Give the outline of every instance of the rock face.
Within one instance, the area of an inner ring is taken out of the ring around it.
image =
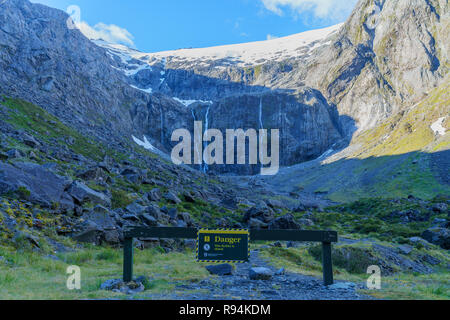
[[[321,30],[311,40],[310,35],[299,36],[297,51],[290,52],[286,45],[267,52],[259,60],[250,58],[242,51],[253,52],[258,44],[229,46],[225,49],[234,53],[233,58],[225,57],[219,48],[184,50],[151,54],[140,54],[141,60],[151,66],[152,70],[147,69],[132,74],[128,79],[134,86],[182,99],[179,105],[184,104],[188,110],[192,110],[193,118],[208,124],[208,128],[281,128],[281,164],[290,165],[316,158],[331,149],[336,150],[345,146],[355,130],[359,132],[372,127],[390,115],[417,102],[424,97],[427,91],[441,83],[448,71],[448,42],[446,30],[449,17],[448,2],[444,0],[423,1],[419,0],[374,2],[369,0],[360,0],[345,24],[329,28],[326,32]],[[258,168],[249,166],[214,166],[207,167],[211,171],[255,174]],[[113,49],[104,43],[98,43],[114,54],[118,54],[117,48]],[[119,53],[137,57],[132,51],[125,48]],[[154,128],[150,136],[159,136]],[[267,41],[266,47],[270,47],[272,43]],[[126,63],[122,68],[131,68]]]
[[[54,173],[42,166],[32,163],[17,163],[13,166],[6,163],[0,162],[0,195],[4,195],[10,193],[15,193],[21,197],[48,208],[57,205],[62,209],[70,211],[74,209],[74,204],[73,200],[69,194],[65,192],[66,188],[70,185],[71,181]]]
[[[241,47],[233,46],[227,49],[239,52],[234,58],[208,54],[212,49],[197,50],[195,56],[188,50],[170,53],[144,54],[125,47],[111,46],[101,41],[96,44],[83,36],[80,31],[67,29],[67,13],[23,0],[11,0],[0,3],[0,71],[0,93],[21,98],[42,106],[67,124],[114,146],[124,142],[131,143],[131,134],[137,137],[148,136],[150,144],[168,153],[174,145],[170,138],[175,129],[185,128],[192,132],[194,120],[202,121],[204,127],[221,129],[280,129],[280,165],[290,165],[317,158],[328,151],[335,151],[347,146],[353,134],[372,127],[393,113],[411,105],[422,99],[429,89],[439,85],[448,71],[448,33],[449,9],[447,0],[419,0],[374,2],[370,0],[360,0],[346,24],[290,38],[296,49],[273,46],[273,51],[263,51],[263,56],[245,57]],[[259,166],[243,165],[226,166],[212,165],[201,170],[222,173],[254,174],[259,172]]]

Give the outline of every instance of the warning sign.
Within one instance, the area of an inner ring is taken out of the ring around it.
[[[207,262],[247,262],[249,259],[249,231],[246,229],[217,229],[215,230],[203,229],[198,230],[197,251],[197,260]]]

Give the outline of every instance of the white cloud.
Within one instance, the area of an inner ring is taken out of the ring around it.
[[[265,8],[279,15],[283,15],[283,9],[287,8],[298,14],[309,12],[313,13],[314,17],[322,19],[333,20],[344,20],[351,11],[358,0],[286,0],[261,0]]]
[[[127,45],[133,47],[135,46],[133,41],[134,37],[129,31],[116,25],[112,24],[108,25],[104,23],[97,23],[93,28],[87,23],[83,21],[75,24],[85,36],[90,39],[95,40],[102,39],[108,42],[116,44],[122,44]]]

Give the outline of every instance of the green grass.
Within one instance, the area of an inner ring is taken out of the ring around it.
[[[21,129],[38,138],[50,143],[56,140],[58,144],[66,146],[76,153],[100,162],[106,155],[115,159],[119,162],[128,159],[128,155],[112,150],[105,146],[96,142],[83,134],[65,125],[56,117],[52,115],[40,107],[20,99],[16,99],[5,97],[4,105],[9,109],[9,118],[5,120],[16,128]],[[158,158],[156,155],[143,148],[129,142],[128,146],[136,152],[151,158]],[[17,141],[12,146],[28,153],[31,149]],[[73,144],[68,144],[65,140],[69,138],[73,138]],[[144,166],[137,160],[131,160],[138,166]]]
[[[35,299],[39,300],[52,299],[105,299],[109,298],[126,299],[127,295],[99,290],[101,283],[109,279],[122,278],[122,251],[118,249],[95,247],[88,247],[75,252],[58,254],[59,260],[50,259],[39,253],[27,252],[18,252],[9,247],[0,247],[0,254],[6,261],[0,263],[0,299]],[[146,284],[147,290],[135,297],[144,299],[153,293],[173,292],[175,286],[174,282],[179,281],[196,282],[208,276],[207,272],[201,263],[197,263],[193,252],[163,254],[158,249],[148,249],[143,251],[135,250],[135,276],[146,275],[151,280]],[[66,270],[69,265],[78,265],[81,269],[81,290],[69,291],[66,286],[67,277]]]
[[[34,131],[41,140],[49,141],[53,138],[60,139],[64,139],[70,137],[74,139],[73,145],[69,146],[72,150],[84,156],[98,160],[102,160],[102,158],[105,154],[103,150],[96,144],[90,141],[76,131],[64,125],[55,117],[51,115],[43,109],[37,106],[22,100],[7,98],[4,105],[10,109],[9,117],[6,121],[18,128],[23,129],[31,133]]]
[[[398,273],[388,276],[382,276],[381,281],[381,290],[360,290],[360,293],[372,296],[379,299],[410,300],[422,299],[431,300],[450,300],[450,275],[444,265],[433,274],[423,275],[411,273]],[[319,247],[306,245],[299,248],[283,248],[271,247],[261,250],[261,256],[269,261],[269,263],[279,268],[283,267],[289,271],[317,277],[322,277],[322,266],[319,258],[320,250],[312,249]],[[357,283],[365,284],[369,276],[362,271],[370,261],[366,261],[367,255],[354,255],[354,260],[350,261],[344,257],[333,257],[333,271],[335,280],[342,281],[349,281]],[[358,247],[360,249],[371,250],[366,247]],[[438,254],[440,258],[445,258]],[[358,248],[353,246],[354,250]],[[447,264],[449,259],[447,255]]]

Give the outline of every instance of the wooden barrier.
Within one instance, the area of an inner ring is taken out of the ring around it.
[[[333,277],[331,253],[331,243],[336,243],[339,239],[336,231],[317,231],[295,230],[256,230],[250,229],[250,240],[255,241],[259,240],[266,241],[286,241],[309,242],[322,242],[322,250],[323,278],[325,286],[333,284]],[[130,227],[125,229],[124,234],[124,249],[123,272],[123,278],[124,282],[130,282],[133,278],[133,238],[151,238],[178,239],[182,238],[187,239],[197,239],[197,229],[193,228],[157,227]]]

